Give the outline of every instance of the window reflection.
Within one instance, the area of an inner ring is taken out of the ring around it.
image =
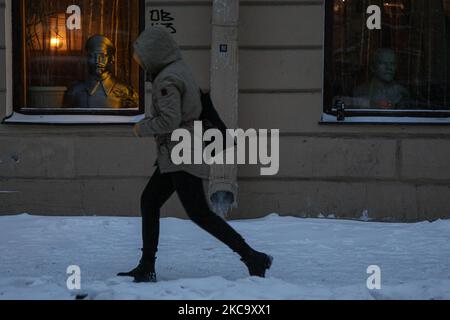
[[[138,36],[140,25],[140,0],[21,0],[14,5],[22,26],[14,36],[16,58],[15,67],[15,105],[22,110],[57,109],[65,110],[76,109],[116,109],[139,110],[140,67],[132,58],[133,51],[131,43]],[[71,14],[67,12],[67,8],[75,5],[80,8],[80,27],[75,29],[68,28],[67,21]],[[96,66],[98,70],[103,66],[105,71],[94,78],[90,56],[101,53],[105,53],[109,60],[107,62],[98,60]],[[92,50],[89,40],[96,35],[103,37],[103,47],[109,49],[103,52],[102,44]],[[111,45],[106,47],[105,42]]]
[[[450,35],[449,31],[450,21],[450,0],[395,0],[389,1],[335,0],[332,7],[333,22],[332,33],[332,60],[329,75],[333,100],[343,100],[349,109],[401,110],[450,110],[450,100],[449,80],[450,74]],[[368,16],[365,11],[369,5],[378,5],[382,11],[382,30],[369,30],[366,25]]]

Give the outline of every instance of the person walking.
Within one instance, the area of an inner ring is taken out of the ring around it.
[[[134,58],[147,73],[147,78],[152,82],[153,94],[151,112],[151,117],[146,118],[135,126],[134,130],[137,137],[155,137],[157,144],[157,151],[158,157],[156,169],[141,197],[142,229],[142,238],[143,242],[142,257],[137,267],[131,271],[119,273],[118,277],[133,277],[135,282],[156,282],[157,278],[155,268],[156,256],[158,249],[160,230],[160,210],[173,194],[177,194],[190,219],[200,227],[222,242],[239,255],[247,267],[251,276],[265,277],[267,270],[271,268],[273,260],[271,256],[257,251],[248,245],[242,236],[237,232],[222,218],[213,212],[209,206],[203,181],[209,178],[209,168],[207,164],[189,164],[175,165],[171,159],[171,152],[177,143],[171,140],[172,133],[178,129],[186,129],[193,134],[195,121],[199,121],[202,112],[201,91],[187,65],[183,60],[179,47],[169,32],[164,28],[156,26],[144,30],[134,44]],[[192,156],[194,153],[194,143],[192,143]]]

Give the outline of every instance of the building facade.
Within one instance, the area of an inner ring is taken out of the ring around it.
[[[233,59],[239,68],[237,116],[239,128],[280,129],[280,173],[270,177],[260,176],[258,166],[239,166],[239,209],[232,213],[232,218],[254,218],[273,213],[306,217],[366,218],[385,221],[407,221],[430,220],[450,217],[450,119],[447,98],[447,74],[450,70],[445,53],[449,37],[446,33],[449,13],[447,1],[435,1],[443,16],[434,17],[432,7],[428,16],[414,16],[415,12],[424,11],[420,1],[394,1],[390,4],[378,1],[348,1],[348,6],[341,1],[303,0],[241,0],[237,22],[239,50]],[[212,23],[213,10],[227,10],[227,1],[182,0],[134,1],[117,0],[67,1],[67,11],[57,7],[54,1],[38,1],[0,0],[0,118],[4,119],[0,126],[0,214],[97,215],[139,216],[139,197],[154,169],[156,155],[153,139],[136,139],[132,132],[133,123],[149,107],[151,93],[136,65],[132,65],[128,44],[142,27],[157,24],[165,26],[173,33],[202,88],[209,91],[211,83],[212,52],[228,53],[227,42],[218,48],[211,45],[214,34]],[[108,35],[116,46],[114,75],[132,86],[140,95],[140,108],[121,110],[64,110],[62,100],[72,80],[84,80],[88,75],[79,71],[84,65],[83,44],[88,37],[96,33]],[[365,81],[376,92],[377,70],[393,55],[397,64],[383,74],[398,78],[398,86],[389,86],[386,100],[369,97],[365,100],[378,105],[352,106],[351,92],[363,92]],[[437,23],[424,30],[422,39],[412,39],[419,18],[443,18],[442,27]],[[164,209],[165,216],[183,217],[183,210],[175,197]],[[384,32],[376,27],[379,18],[383,27],[396,21],[398,27]],[[215,101],[226,118],[225,102]],[[411,29],[408,34],[399,34],[405,24]],[[408,38],[409,48],[401,47]],[[412,98],[403,98],[407,91]]]

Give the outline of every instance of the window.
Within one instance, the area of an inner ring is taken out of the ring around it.
[[[342,120],[348,117],[366,116],[374,116],[382,123],[385,117],[450,118],[450,0],[444,0],[344,0],[326,1],[324,102],[326,115],[333,115]],[[374,4],[381,14],[367,10]],[[368,20],[374,22],[374,27],[368,24]],[[381,24],[376,27],[377,18]]]
[[[56,115],[61,114],[136,115],[144,113],[144,74],[133,58],[133,42],[138,36],[144,25],[144,1],[140,0],[22,0],[13,2],[13,98],[14,112],[22,114]]]

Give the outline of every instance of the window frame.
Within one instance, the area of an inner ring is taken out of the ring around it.
[[[146,94],[145,85],[145,71],[139,66],[139,86],[138,90],[139,96],[139,110],[121,109],[92,109],[88,108],[66,109],[44,108],[27,108],[23,107],[26,93],[24,86],[24,68],[25,62],[23,43],[20,38],[23,33],[24,0],[16,1],[10,1],[11,7],[11,29],[12,35],[11,39],[12,53],[12,57],[10,63],[12,63],[12,75],[10,76],[12,83],[12,93],[11,97],[12,109],[12,114],[4,120],[7,120],[19,116],[30,116],[31,119],[35,119],[39,116],[52,116],[56,117],[61,116],[74,116],[78,117],[95,116],[101,124],[101,116],[133,117],[145,114],[145,98]],[[139,33],[145,29],[146,19],[145,11],[146,5],[145,0],[137,0],[139,3]],[[19,69],[22,72],[14,72]]]
[[[347,123],[350,124],[419,124],[450,125],[450,110],[416,110],[412,109],[398,110],[355,109],[345,109],[341,114],[333,104],[332,85],[332,74],[326,70],[332,70],[333,52],[333,29],[334,19],[333,8],[336,0],[324,2],[324,23],[323,74],[323,89],[322,93],[323,103],[323,114],[321,124]]]

